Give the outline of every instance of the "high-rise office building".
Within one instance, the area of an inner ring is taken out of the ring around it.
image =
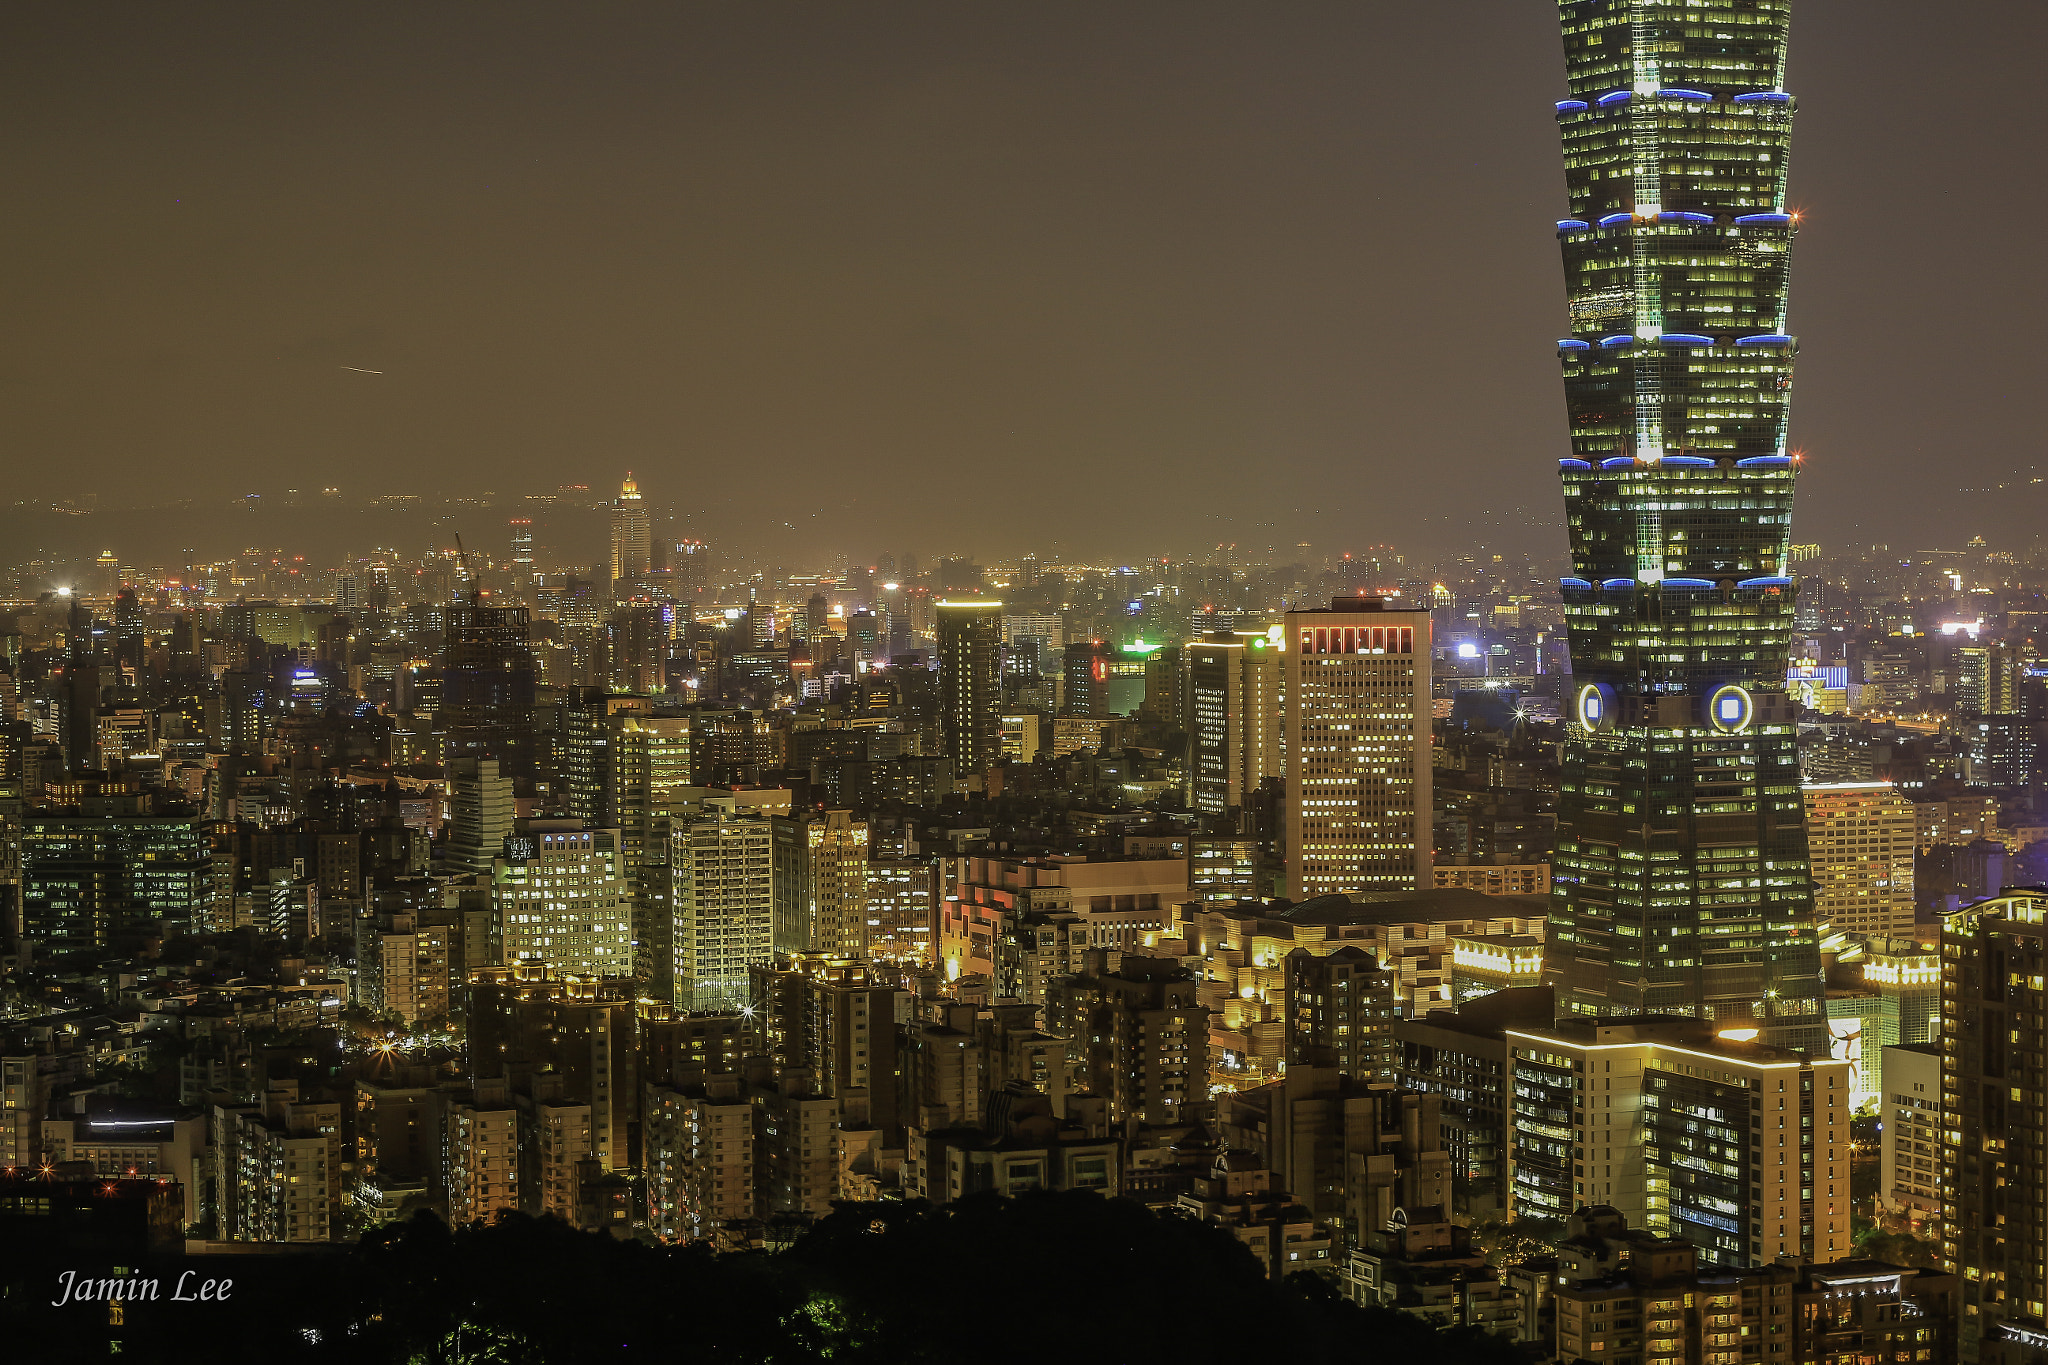
[[[846,646],[849,658],[857,673],[864,673],[877,661],[885,659],[887,652],[888,628],[885,618],[870,611],[860,610],[846,618]]]
[[[1905,1045],[1938,1041],[1941,1035],[1941,971],[1939,950],[1909,937],[1872,937],[1864,940],[1861,987],[1890,1002],[1887,1012],[1896,1017],[1899,1042]]]
[[[1040,658],[1049,658],[1051,651],[1064,647],[1064,628],[1062,620],[1058,615],[1006,615],[1003,626],[1005,644],[1014,647],[1025,641],[1037,641],[1041,644]]]
[[[536,584],[536,559],[534,541],[534,523],[531,517],[512,517],[508,522],[509,559],[514,593],[522,600],[530,601]]]
[[[1007,711],[999,717],[999,735],[1003,756],[1018,762],[1030,764],[1045,746],[1046,729],[1041,713],[1034,711]]]
[[[1188,845],[1188,889],[1191,896],[1203,900],[1260,900],[1261,841],[1247,837],[1193,838]]]
[[[109,548],[103,551],[93,565],[93,596],[96,601],[112,602],[118,594],[124,578],[123,568],[119,557]]]
[[[637,693],[659,693],[664,689],[671,631],[669,609],[655,602],[639,601],[614,608],[607,625],[608,682],[615,691]]]
[[[1286,837],[1288,896],[1297,901],[1326,894],[1366,890],[1427,889],[1432,885],[1431,620],[1429,611],[1389,609],[1381,599],[1339,599],[1330,609],[1290,612],[1285,616],[1285,673]]]
[[[2048,895],[2028,890],[1987,900],[1947,917],[1942,930],[1941,1194],[1945,1268],[1963,1277],[1964,1311],[1961,1357],[1966,1361],[2033,1358],[2048,1337],[2048,1225],[2042,1214],[2048,1199],[2048,1166],[2041,1149],[2048,1132],[2048,1081],[2040,1064],[2043,1013],[2048,1011],[2042,964],[2048,949]],[[2017,1353],[2014,1343],[2032,1344],[2034,1352]]]
[[[98,712],[102,700],[100,664],[93,613],[74,588],[68,610],[65,634],[65,658],[59,692],[62,748],[67,771],[75,776],[98,767]]]
[[[1269,778],[1284,779],[1285,656],[1275,632],[1238,632],[1245,643],[1242,661],[1242,679],[1239,691],[1243,742],[1238,757],[1236,783],[1244,799],[1250,799]]]
[[[249,669],[231,669],[222,674],[220,682],[220,736],[230,754],[240,756],[261,754],[265,749],[270,727],[270,679],[267,673]],[[74,666],[67,665],[65,680],[68,687],[77,675]],[[67,732],[66,747],[71,739]],[[67,722],[71,713],[67,707]],[[97,692],[96,681],[92,691]]]
[[[536,667],[528,643],[529,624],[527,608],[491,606],[478,600],[452,604],[445,611],[446,658],[443,671],[441,716],[445,755],[451,759],[493,758],[507,777],[531,777],[534,771],[532,723]]]
[[[452,811],[447,861],[451,870],[488,876],[496,860],[503,855],[505,837],[513,832],[515,805],[512,779],[502,774],[497,759],[455,758],[446,763]]]
[[[1000,671],[1002,603],[998,601],[946,601],[936,603],[942,727],[946,752],[958,777],[966,780],[983,775],[1001,752],[999,714],[1002,704]]]
[[[114,605],[114,656],[117,663],[128,670],[142,668],[145,643],[144,611],[133,587],[124,587],[116,595]]]
[[[623,483],[621,494],[612,504],[610,522],[610,572],[613,598],[617,600],[631,595],[636,585],[646,578],[652,567],[652,544],[650,515],[630,470]]]
[[[609,756],[612,797],[608,807],[626,835],[628,851],[637,855],[643,847],[658,858],[666,856],[654,847],[665,836],[659,822],[683,812],[696,775],[698,717],[690,714],[656,714],[635,710],[621,710],[610,718]]]
[[[1172,729],[1185,730],[1189,723],[1187,714],[1188,694],[1185,648],[1179,645],[1147,646],[1143,667],[1144,690],[1137,714],[1148,715]]]
[[[1782,208],[1793,101],[1783,90],[1790,0],[1708,0],[1675,7],[1655,0],[1576,0],[1561,7],[1570,94],[1556,106],[1566,153],[1570,216],[1559,223],[1571,332],[1559,345],[1573,449],[1561,465],[1574,574],[1561,582],[1576,682],[1561,791],[1547,972],[1565,1010],[1590,1014],[1697,1013],[1721,1021],[1756,1020],[1776,1043],[1812,1047],[1826,1041],[1787,667],[1796,593],[1788,564],[1796,456],[1787,451],[1786,426],[1795,342],[1786,332],[1787,272],[1796,219]]]
[[[207,822],[192,813],[154,810],[149,796],[114,784],[68,784],[51,790],[51,807],[24,815],[19,828],[22,930],[45,955],[90,951],[133,951],[147,938],[195,931],[214,898]]]
[[[679,601],[690,602],[701,600],[709,595],[709,548],[703,541],[686,539],[674,543],[670,561],[674,595]]]
[[[1723,1029],[1689,1017],[1563,1022],[1552,1028],[1508,1028],[1510,1190],[1514,1215],[1559,1220],[1588,1205],[1612,1206],[1636,1226],[1696,1243],[1702,1260],[1724,1266],[1754,1265],[1789,1256],[1814,1261],[1837,1260],[1850,1253],[1850,1063],[1810,1056],[1754,1042],[1755,1025]]]
[[[633,968],[633,915],[619,829],[543,829],[508,839],[505,852],[495,863],[493,890],[494,917],[505,963],[540,963],[551,972],[614,978],[630,976]]]
[[[628,716],[647,712],[651,706],[645,696],[612,694],[596,688],[574,691],[563,711],[563,728],[554,780],[565,801],[567,813],[592,828],[620,826],[620,772],[616,742]]]
[[[768,818],[720,812],[706,819],[674,822],[669,848],[671,925],[663,926],[666,951],[652,965],[651,993],[680,1007],[707,1009],[736,1007],[747,1000],[749,968],[769,961],[772,955],[773,893],[772,827]]]
[[[833,633],[830,624],[832,617],[830,600],[822,593],[813,592],[807,600],[802,615],[802,639],[815,644],[823,642]],[[797,620],[793,614],[791,623],[793,633],[798,629]]]
[[[1835,931],[1867,936],[1911,934],[1914,917],[1914,875],[1916,820],[1913,804],[1888,782],[1848,782],[1807,785],[1803,788],[1815,895],[1814,921]]]
[[[843,809],[823,813],[773,817],[774,857],[774,949],[784,953],[816,952],[851,958],[866,958],[868,947],[867,885],[869,862],[869,825]]]
[[[612,815],[622,834],[625,871],[632,898],[635,948],[634,975],[644,982],[665,977],[672,952],[673,913],[670,892],[669,841],[675,817],[686,813],[698,745],[693,716],[624,711],[613,717],[605,752],[609,755]]]
[[[1183,725],[1188,735],[1187,798],[1192,809],[1205,815],[1223,815],[1243,801],[1239,784],[1245,738],[1243,701],[1244,641],[1236,635],[1212,635],[1183,648],[1187,692]]]
[[[1964,646],[1957,653],[1955,707],[1959,714],[1970,717],[2017,714],[2021,709],[2022,682],[2027,659],[2022,649],[2006,641],[1988,641]]]
[[[1061,711],[1066,716],[1098,718],[1133,715],[1139,711],[1145,700],[1148,652],[1125,648],[1097,640],[1068,643],[1062,654],[1063,685]]]
[[[1969,785],[1977,787],[2027,786],[2035,782],[2039,770],[2043,722],[2022,714],[1987,714],[1967,718],[1961,727],[1967,763],[1966,778]]]
[[[935,961],[933,935],[935,898],[934,871],[929,861],[918,858],[869,859],[867,893],[867,955],[877,962],[930,967]]]

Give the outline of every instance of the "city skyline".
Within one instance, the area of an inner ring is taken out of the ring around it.
[[[1557,333],[1538,222],[1563,215],[1544,115],[1563,83],[1541,51],[1549,7],[1532,2],[1443,23],[1436,8],[1267,6],[1256,19],[1209,7],[1046,8],[1000,17],[906,7],[890,19],[589,9],[573,28],[352,7],[350,23],[233,7],[104,32],[61,10],[14,17],[6,49],[23,209],[0,232],[38,270],[17,302],[5,435],[24,456],[16,498],[75,497],[80,468],[107,502],[343,485],[359,496],[608,481],[630,466],[652,487],[693,488],[694,507],[770,560],[813,520],[900,542],[905,518],[871,479],[992,496],[1024,461],[1048,491],[1104,472],[1154,485],[1138,529],[1167,541],[1181,523],[1242,543],[1269,524],[1290,542],[1363,520],[1368,538],[1450,543],[1466,523],[1428,493],[1448,459],[1510,549],[1557,553],[1535,519],[1551,502],[1529,434],[1555,431],[1555,392],[1532,345]],[[1794,325],[1822,357],[1801,376],[1809,475],[1801,538],[1943,543],[2019,529],[2038,512],[2022,377],[2040,366],[2030,329],[1971,363],[1913,340],[1966,314],[1980,328],[2026,313],[2039,281],[2006,270],[2025,210],[1980,221],[1935,288],[1909,283],[1920,236],[1896,207],[1950,183],[1992,180],[1999,150],[1960,109],[1905,110],[1882,90],[1963,78],[2017,127],[2039,118],[2000,74],[2039,43],[2047,16],[2020,4],[1978,4],[1969,30],[1928,29],[1905,4],[1816,0],[1801,10],[1793,79],[1814,105],[1791,193],[1829,253],[1803,274]],[[1361,465],[1421,504],[1402,526],[1297,489],[1334,486]],[[750,478],[773,467],[816,492],[800,516],[759,507]],[[1084,505],[1065,532],[1081,556],[1106,550],[1128,519]],[[1924,488],[1915,473],[1936,454],[1950,476]],[[1868,279],[1902,280],[1875,310]]]
[[[2008,131],[1963,122],[2023,102],[2048,12],[1865,0],[1142,0],[1028,5],[252,6],[0,15],[18,272],[0,365],[0,435],[20,451],[0,525],[0,1331],[9,1358],[652,1361],[1037,1362],[1353,1364],[1426,1353],[1450,1365],[2048,1365],[2048,540],[2024,407],[1999,397],[2043,343],[1958,345],[2032,302],[2021,212],[1937,235],[1940,187],[1990,174]]]

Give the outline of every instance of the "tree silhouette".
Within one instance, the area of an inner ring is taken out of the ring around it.
[[[1522,1365],[1527,1356],[1514,1343],[1469,1329],[1439,1331],[1404,1313],[1348,1303],[1326,1281],[1300,1274],[1276,1284],[1227,1230],[1083,1192],[1040,1192],[1009,1199],[987,1193],[939,1209],[904,1201],[840,1205],[784,1252],[713,1253],[707,1246],[660,1247],[577,1231],[556,1220],[513,1215],[452,1230],[428,1212],[374,1231],[357,1246],[331,1255],[214,1257],[209,1274],[231,1261],[239,1285],[232,1311],[131,1313],[122,1350],[145,1359],[387,1362],[391,1365],[581,1365],[587,1361],[765,1365],[828,1360],[873,1365],[969,1360],[988,1365],[1035,1365],[1050,1358],[1108,1365],[1197,1365],[1279,1355],[1299,1364],[1394,1365],[1427,1353],[1436,1365]],[[77,1317],[49,1316],[14,1341],[75,1340]]]

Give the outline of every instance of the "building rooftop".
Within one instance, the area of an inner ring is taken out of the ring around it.
[[[1697,1050],[1740,1064],[1774,1066],[1806,1063],[1806,1054],[1731,1035],[1732,1027],[1717,1034],[1715,1023],[1689,1016],[1651,1015],[1594,1020],[1567,1018],[1543,1028],[1516,1028],[1516,1032],[1579,1046],[1619,1046],[1649,1044]]]
[[[1280,909],[1260,911],[1261,917],[1298,925],[1365,925],[1505,918],[1537,918],[1548,914],[1548,896],[1493,896],[1467,888],[1448,887],[1427,889],[1344,893],[1320,896]]]
[[[1553,987],[1540,985],[1496,991],[1470,1000],[1455,1009],[1435,1009],[1418,1019],[1404,1022],[1476,1036],[1497,1038],[1506,1029],[1538,1029],[1550,1026],[1555,1021],[1555,993]]]
[[[1920,1273],[1938,1274],[1942,1272],[1922,1272],[1915,1269],[1871,1258],[1854,1258],[1807,1266],[1808,1278],[1831,1280],[1866,1278],[1874,1276],[1910,1276]]]
[[[1429,607],[1419,604],[1412,606],[1403,603],[1389,604],[1385,599],[1376,597],[1339,597],[1333,599],[1330,607],[1300,608],[1289,611],[1287,615],[1348,614],[1367,612],[1400,612],[1418,615],[1427,614]]]
[[[1519,949],[1540,948],[1544,946],[1544,940],[1530,935],[1510,934],[1471,934],[1452,936],[1454,942],[1485,945],[1505,949]]]

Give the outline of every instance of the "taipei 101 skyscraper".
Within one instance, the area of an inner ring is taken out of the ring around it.
[[[1564,1014],[1705,1016],[1730,1035],[1825,1051],[1827,1032],[1797,763],[1795,711],[1785,685],[1797,587],[1789,572],[1790,516],[1799,461],[1785,441],[1796,342],[1786,333],[1788,270],[1797,217],[1783,210],[1794,101],[1783,89],[1791,0],[1559,0],[1570,96],[1558,104],[1571,216],[1558,224],[1569,303],[1569,335],[1559,344],[1573,448],[1561,471],[1574,575],[1561,581],[1574,674],[1545,974]]]

